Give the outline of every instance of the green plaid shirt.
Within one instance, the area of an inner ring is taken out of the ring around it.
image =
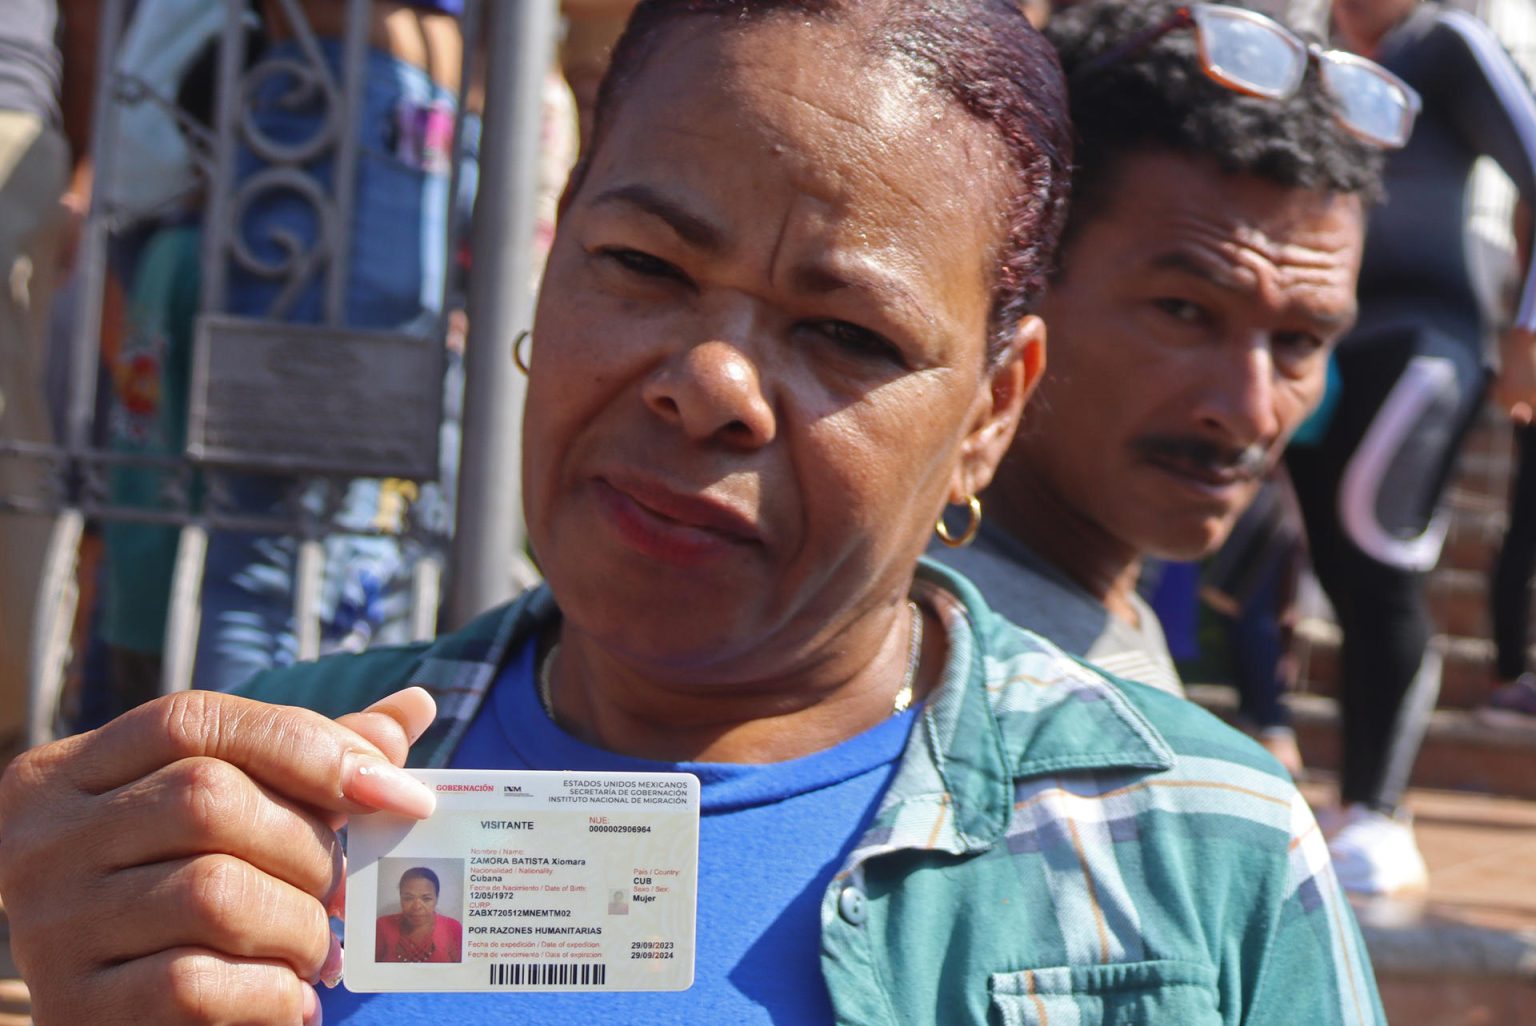
[[[940,685],[928,699],[878,814],[822,899],[822,966],[840,1024],[1002,1024],[1006,1026],[1280,1026],[1360,1026],[1385,1022],[1364,948],[1312,815],[1282,770],[1257,746],[1188,702],[1147,687],[1115,681],[994,615],[966,580],[926,561],[920,566],[913,596],[938,614],[947,631],[949,653]],[[336,717],[408,684],[426,686],[439,701],[440,717],[411,753],[412,765],[445,766],[503,665],[560,614],[543,587],[431,644],[339,657],[261,676],[244,690],[255,698],[302,705]]]

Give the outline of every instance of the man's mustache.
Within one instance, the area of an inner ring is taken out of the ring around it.
[[[1170,436],[1152,435],[1139,438],[1133,442],[1133,448],[1140,456],[1156,461],[1196,467],[1215,472],[1233,472],[1245,478],[1258,479],[1268,471],[1270,463],[1270,448],[1257,442],[1242,449],[1225,446],[1197,436]]]

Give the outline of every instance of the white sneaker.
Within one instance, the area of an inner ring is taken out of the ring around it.
[[[1405,810],[1391,816],[1359,803],[1344,810],[1341,824],[1331,838],[1328,845],[1337,877],[1345,890],[1362,895],[1386,895],[1424,890],[1428,885],[1427,870],[1414,838],[1411,817]]]

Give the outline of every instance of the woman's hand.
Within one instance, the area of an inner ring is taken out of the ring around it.
[[[436,713],[429,695],[411,688],[335,723],[303,709],[268,705],[213,692],[187,692],[148,703],[97,731],[37,748],[17,758],[0,783],[0,889],[10,921],[13,955],[30,987],[37,1026],[128,1023],[189,1024],[241,1022],[294,1026],[316,1019],[319,999],[311,984],[339,977],[340,953],[326,919],[342,890],[344,863],[335,830],[352,814],[382,809],[422,818],[433,808],[432,792],[396,768]]]
[[[1494,388],[1494,400],[1517,424],[1530,425],[1536,417],[1536,331],[1515,327],[1507,330],[1500,340],[1501,364]]]

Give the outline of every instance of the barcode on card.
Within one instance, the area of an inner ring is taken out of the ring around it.
[[[605,984],[607,965],[602,963],[582,962],[578,963],[492,963],[489,967],[489,984],[495,986],[600,986]]]

